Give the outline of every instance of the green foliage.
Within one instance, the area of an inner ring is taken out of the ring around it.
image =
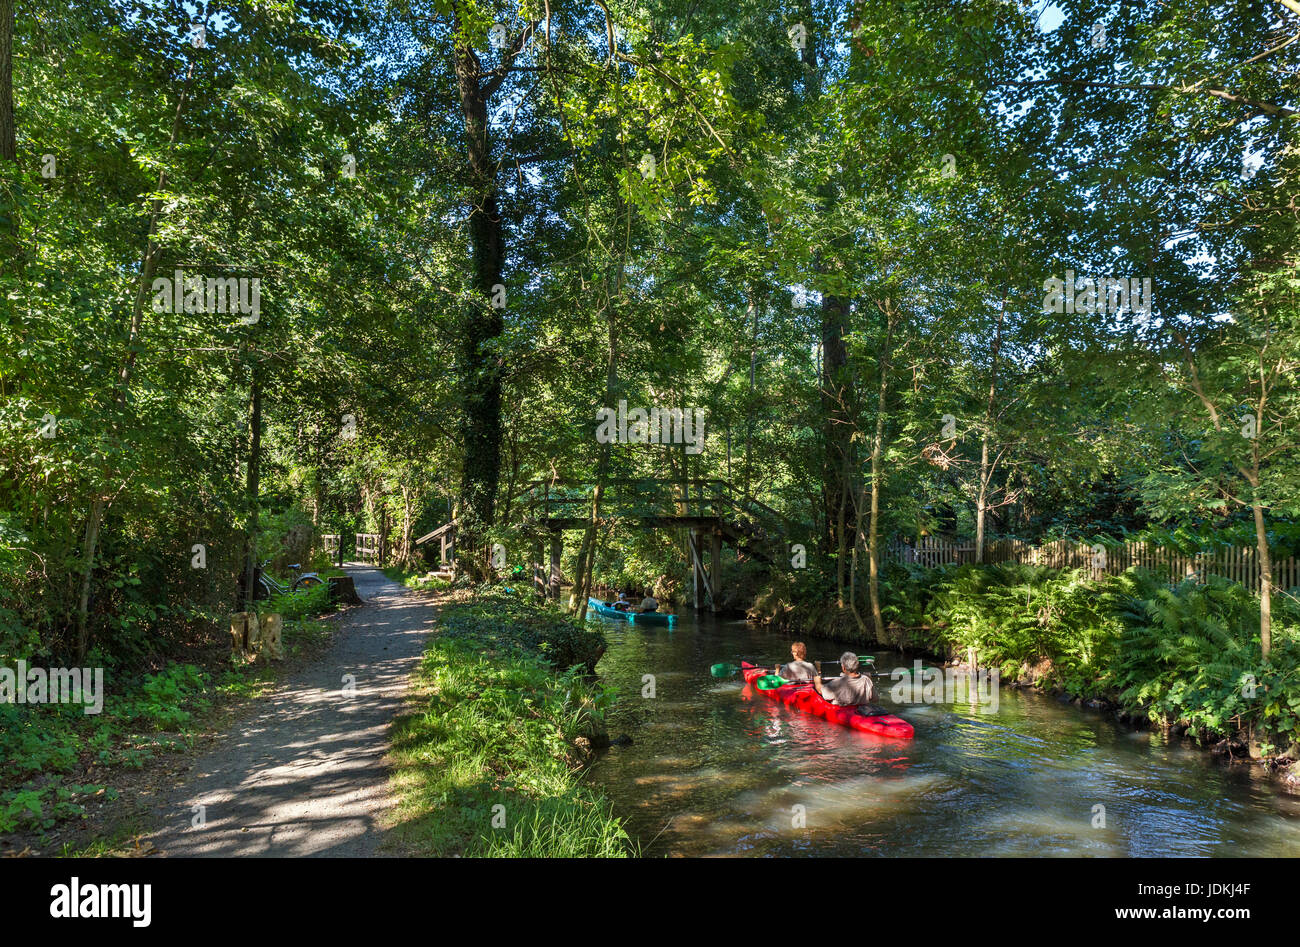
[[[583,625],[550,603],[538,603],[530,592],[522,590],[507,591],[499,586],[485,585],[478,588],[471,602],[444,608],[442,636],[475,641],[490,641],[493,647],[503,647],[539,656],[559,671],[579,667],[591,673],[606,646],[604,635],[593,625]]]
[[[947,626],[934,639],[954,655],[963,657],[967,647],[976,647],[982,665],[999,667],[1007,679],[1017,678],[1024,668],[1050,661],[1052,682],[1075,692],[1095,687],[1107,669],[1119,628],[1118,621],[1099,605],[1096,592],[1084,571],[1062,571],[1022,565],[955,566],[937,571],[933,595],[926,610],[936,625]]]
[[[620,823],[610,814],[608,801],[579,782],[577,741],[599,731],[610,696],[586,679],[580,666],[557,672],[557,662],[538,655],[556,653],[550,646],[561,625],[574,626],[546,609],[519,602],[505,594],[483,594],[473,603],[443,609],[444,631],[431,640],[417,678],[423,692],[416,712],[398,721],[393,737],[400,840],[421,854],[491,857],[615,857],[631,854],[631,844]]]
[[[103,794],[110,799],[116,798],[116,792],[97,785],[67,785],[25,790],[16,793],[0,795],[0,834],[26,828],[49,829],[62,820],[86,816],[84,809],[76,800],[80,797]]]
[[[275,594],[257,605],[259,614],[280,613],[286,622],[298,620],[333,610],[334,606],[330,601],[328,583],[324,583],[318,585],[289,590],[283,593]]]
[[[1153,721],[1185,722],[1193,728],[1221,732],[1236,730],[1266,734],[1267,742],[1285,747],[1300,739],[1300,650],[1297,646],[1295,612],[1282,613],[1277,617],[1290,620],[1267,664],[1263,663],[1259,636],[1257,599],[1241,586],[1215,577],[1202,587],[1188,581],[1171,588],[1146,574],[1131,572],[1117,578],[1107,596],[1125,626],[1109,682],[1125,705],[1142,708]]]
[[[1137,568],[1093,584],[1085,572],[1012,565],[896,569],[889,574],[890,615],[920,617],[933,626],[917,640],[922,646],[964,660],[966,647],[976,647],[981,665],[998,667],[1005,682],[1024,677],[1084,698],[1102,697],[1160,723],[1182,722],[1196,730],[1254,735],[1275,752],[1300,739],[1300,609],[1288,600],[1276,610],[1277,645],[1267,664],[1261,658],[1257,597],[1238,584],[1214,576],[1203,586],[1189,580],[1172,587],[1156,575]]]
[[[1292,102],[1300,44],[1277,43],[1277,22],[1246,3],[1076,4],[1050,29],[1006,1],[935,6],[868,0],[808,7],[809,49],[792,49],[784,16],[752,0],[613,8],[625,37],[610,42],[601,6],[553,4],[554,28],[508,57],[483,47],[483,31],[503,12],[475,3],[338,4],[329,0],[221,5],[202,50],[184,41],[185,4],[19,3],[14,78],[17,161],[0,161],[0,659],[84,657],[139,682],[99,724],[0,709],[0,749],[18,773],[67,771],[82,751],[136,763],[162,743],[127,738],[189,726],[209,687],[185,670],[238,608],[246,556],[321,565],[320,533],[382,532],[404,569],[422,532],[493,509],[474,532],[506,541],[514,570],[524,558],[513,494],[529,480],[661,476],[687,496],[695,479],[727,477],[790,524],[773,542],[806,544],[811,568],[764,579],[747,563],[734,584],[838,634],[848,584],[833,534],[873,497],[878,538],[972,523],[977,497],[989,502],[990,529],[1010,536],[1141,528],[1162,517],[1185,549],[1252,534],[1242,510],[1258,505],[1279,555],[1300,551],[1300,405],[1295,216],[1297,121],[1273,103]],[[958,653],[969,645],[1011,674],[1029,666],[1076,693],[1111,687],[1163,714],[1291,727],[1294,618],[1280,605],[1274,659],[1255,658],[1241,597],[1218,591],[1111,588],[1105,601],[1079,576],[1030,570],[885,568],[883,613],[904,644]],[[604,641],[556,611],[487,587],[448,614],[448,636],[591,670]],[[595,576],[621,585],[688,584],[680,537],[599,523]],[[225,312],[136,310],[156,275],[257,275],[265,311],[251,324]],[[1042,279],[1072,268],[1081,276],[1154,276],[1160,300],[1154,313],[1043,313]],[[705,407],[709,446],[593,444],[592,407]],[[265,602],[306,638],[327,594],[318,589]],[[487,57],[470,96],[462,56],[471,47]],[[1264,696],[1244,705],[1230,690],[1253,672]],[[1086,26],[1106,21],[1105,47],[1087,43]],[[487,303],[497,281],[509,292],[504,310]],[[859,554],[855,605],[865,603],[865,570]],[[466,130],[493,128],[478,154]],[[44,154],[57,156],[59,174],[40,176]]]
[[[22,775],[41,772],[58,772],[70,768],[75,762],[81,749],[79,736],[74,726],[84,715],[80,706],[54,704],[42,705],[23,705],[0,703],[0,757],[10,775]]]
[[[207,709],[210,702],[201,696],[208,688],[210,677],[194,665],[172,665],[162,672],[145,676],[137,694],[123,701],[122,717],[127,721],[159,731],[179,729],[191,720],[194,712]]]
[[[111,799],[116,797],[116,790],[65,783],[64,776],[91,760],[102,766],[140,767],[152,755],[170,750],[189,735],[186,729],[197,712],[208,708],[209,677],[194,665],[173,665],[158,673],[146,675],[123,693],[106,693],[102,713],[87,715],[80,704],[0,705],[0,833],[23,829],[47,829],[61,821],[83,815],[77,797],[100,792]],[[170,730],[175,736],[156,736]]]

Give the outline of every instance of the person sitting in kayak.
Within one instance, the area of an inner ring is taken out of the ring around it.
[[[657,611],[659,604],[648,589],[646,595],[636,610],[643,613]]]
[[[815,687],[820,695],[833,704],[840,706],[858,706],[871,704],[875,696],[873,683],[870,677],[859,673],[859,659],[853,652],[845,652],[840,659],[841,676],[824,680],[819,674],[813,678]]]
[[[812,680],[817,676],[817,669],[806,660],[807,654],[806,643],[796,641],[790,646],[793,659],[790,663],[775,668],[773,673],[787,680],[807,681]]]
[[[617,599],[612,606],[619,611],[628,611],[633,606],[625,591],[620,591]]]

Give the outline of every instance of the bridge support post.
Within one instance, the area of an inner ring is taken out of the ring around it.
[[[697,611],[700,609],[700,593],[703,571],[700,550],[699,535],[697,530],[692,528],[689,533],[689,548],[692,570],[693,609]]]
[[[544,553],[543,543],[539,540],[533,548],[532,567],[532,578],[534,590],[539,598],[546,598],[548,582],[543,569]]]
[[[550,551],[549,598],[559,601],[561,592],[561,572],[562,534],[558,529],[551,532]]]
[[[710,610],[715,613],[719,610],[718,600],[721,551],[721,534],[693,528],[690,531],[689,544],[693,583],[693,606],[696,611],[701,609],[701,589],[708,602]],[[704,561],[703,536],[710,536],[710,553],[711,563],[707,570]]]
[[[722,535],[716,529],[711,535],[709,588],[711,593],[710,598],[711,613],[717,614],[720,610],[720,600],[722,592],[721,567]]]

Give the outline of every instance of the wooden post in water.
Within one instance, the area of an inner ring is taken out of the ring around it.
[[[722,535],[720,531],[716,529],[711,533],[710,568],[711,612],[717,614],[720,609],[719,601],[722,593],[721,568]]]
[[[561,593],[561,567],[562,545],[562,534],[560,530],[553,530],[551,534],[550,551],[549,598],[559,601]]]
[[[701,567],[698,534],[696,529],[690,528],[688,544],[691,558],[692,573],[693,607],[697,612],[700,608]]]

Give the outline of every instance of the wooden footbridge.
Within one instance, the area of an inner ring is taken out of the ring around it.
[[[722,480],[617,479],[605,481],[598,513],[598,525],[614,523],[645,529],[682,529],[688,531],[694,607],[718,610],[721,599],[721,551],[726,543],[747,555],[773,562],[786,557],[788,525],[779,513],[758,501],[739,495],[732,485]],[[564,531],[589,528],[597,485],[593,482],[552,480],[531,482],[510,502],[511,519],[517,517],[522,533],[535,538],[532,579],[540,595],[559,599]],[[453,564],[456,524],[454,520],[415,540],[418,545],[438,541],[444,569]],[[549,564],[543,560],[549,540]]]

